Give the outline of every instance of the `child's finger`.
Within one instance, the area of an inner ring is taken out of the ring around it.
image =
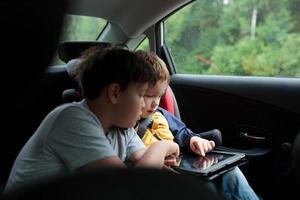
[[[215,146],[215,142],[211,140],[209,142],[212,148],[212,150]]]
[[[176,164],[176,157],[174,156],[169,156],[165,158],[164,164],[170,166],[172,166]]]
[[[202,156],[205,156],[205,152],[203,146],[197,142],[195,143],[194,144],[195,153],[196,153]]]

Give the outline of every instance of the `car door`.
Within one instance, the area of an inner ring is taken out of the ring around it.
[[[267,193],[265,185],[274,184],[272,188],[276,187],[276,184],[282,184],[290,175],[292,146],[294,138],[299,131],[300,114],[296,105],[300,97],[298,92],[300,88],[300,84],[299,80],[286,80],[267,78],[256,78],[252,79],[233,77],[212,77],[192,75],[173,75],[171,86],[176,97],[182,119],[190,128],[196,132],[200,132],[216,128],[221,131],[223,138],[223,146],[228,147],[235,148],[247,154],[250,159],[249,163],[242,167],[250,183],[261,193]],[[283,100],[275,104],[272,100],[278,98]],[[288,88],[290,84],[294,86]]]
[[[264,199],[273,199],[279,195],[292,194],[294,180],[292,170],[292,159],[291,154],[293,141],[300,129],[300,81],[299,77],[300,63],[295,53],[293,57],[287,52],[291,52],[296,47],[299,36],[298,30],[286,25],[296,22],[295,14],[290,8],[293,2],[272,2],[266,1],[255,4],[243,1],[239,2],[227,1],[219,4],[215,1],[196,1],[165,20],[160,26],[163,33],[161,38],[162,44],[158,50],[169,66],[172,74],[171,87],[176,97],[182,119],[194,132],[200,132],[216,128],[222,132],[223,140],[223,146],[232,150],[245,152],[249,159],[249,163],[241,167],[249,182],[257,193]],[[290,13],[280,19],[278,13]],[[267,7],[267,2],[276,7]],[[246,24],[248,18],[250,23]],[[264,16],[260,16],[263,11]]]

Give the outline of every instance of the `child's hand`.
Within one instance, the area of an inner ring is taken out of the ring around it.
[[[179,154],[179,148],[178,144],[174,143],[173,141],[163,140],[159,140],[150,146],[147,150],[143,152],[143,154],[140,158],[135,166],[136,167],[146,167],[157,168],[161,168],[165,165],[165,160],[168,156],[170,158],[174,157],[174,158],[178,156]],[[171,164],[170,162],[169,165]]]
[[[176,165],[176,156],[172,155],[168,156],[165,158],[164,164],[167,166],[172,166]]]
[[[176,157],[178,156],[180,151],[179,148],[178,144],[172,141],[168,140],[162,140],[162,141],[167,147],[166,157]]]
[[[193,136],[190,140],[190,149],[195,153],[202,156],[205,156],[205,153],[210,152],[215,146],[215,145],[214,141],[210,140],[208,140],[201,138],[197,136]]]
[[[172,166],[176,164],[176,158],[179,154],[179,145],[176,143],[172,141],[164,140],[169,146],[169,151],[168,151],[166,156],[165,159],[164,164],[168,166]]]

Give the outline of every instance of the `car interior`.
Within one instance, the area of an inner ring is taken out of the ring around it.
[[[56,46],[60,36],[64,16],[68,2],[64,0],[58,0],[42,2],[34,0],[29,2],[18,2],[18,6],[13,2],[4,2],[1,5],[1,17],[0,22],[5,28],[1,34],[1,41],[4,51],[1,55],[2,65],[3,66],[1,72],[2,76],[1,81],[2,88],[1,97],[1,104],[3,105],[1,123],[2,128],[1,137],[0,184],[0,191],[4,187],[11,167],[17,153],[39,123],[45,113],[49,111],[56,102],[50,101],[44,105],[42,101],[47,102],[42,96],[47,92],[47,88],[51,87],[50,77],[47,82],[45,72],[56,50]],[[39,87],[35,84],[45,85],[43,87]],[[22,34],[20,36],[20,30],[22,30]]]
[[[11,25],[11,21],[3,19],[0,22],[9,27],[6,31],[14,31],[14,35],[7,32],[6,36],[14,45],[4,42],[6,50],[11,46],[23,47],[17,51],[23,54],[20,59],[8,52],[2,55],[3,59],[9,59],[13,67],[3,72],[4,76],[12,77],[10,82],[1,82],[4,87],[1,101],[4,106],[4,115],[1,144],[0,182],[3,189],[15,158],[22,147],[34,132],[46,115],[58,105],[67,102],[80,100],[77,84],[68,71],[68,65],[70,61],[79,57],[83,50],[92,45],[99,45],[124,43],[130,50],[136,50],[147,39],[149,43],[149,51],[154,51],[167,63],[171,77],[170,87],[161,102],[161,106],[180,118],[191,129],[195,132],[202,132],[218,128],[222,132],[223,146],[218,147],[222,150],[232,151],[245,153],[250,162],[240,167],[250,184],[262,199],[284,198],[288,199],[299,195],[297,188],[299,187],[300,133],[300,79],[296,77],[232,76],[213,74],[183,74],[176,71],[176,65],[166,40],[164,22],[168,17],[187,6],[202,1],[178,0],[167,1],[155,0],[150,1],[140,0],[95,0],[51,1],[43,6],[35,0],[33,5],[24,4],[19,6],[37,12],[43,17],[33,26],[38,30],[34,30],[29,26],[24,28],[22,37],[16,35],[19,31],[15,22]],[[63,26],[63,15],[69,15],[90,16],[105,19],[106,23],[95,39],[85,39],[63,40],[58,37]],[[184,183],[191,181],[195,186],[186,188],[193,189],[200,184],[193,182],[194,177],[175,179]],[[62,183],[54,183],[69,191],[82,185],[66,187],[63,183],[69,183],[74,179],[69,179]],[[20,13],[18,17],[29,16],[31,21],[38,20],[33,12]],[[50,65],[50,59],[54,54],[55,48],[60,64]],[[3,16],[7,16],[15,9],[14,5],[7,4]],[[57,20],[53,26],[53,30],[49,30],[42,27]],[[108,180],[110,175],[117,179],[116,174],[108,173],[101,176]],[[152,173],[167,179],[171,185],[172,181],[159,172]],[[45,194],[57,191],[55,186],[43,194]],[[89,199],[96,198],[89,189]],[[136,177],[144,177],[145,173],[141,172]],[[47,9],[51,12],[39,13]],[[81,184],[89,183],[85,179]],[[58,34],[51,36],[52,31]],[[219,199],[213,195],[211,199]],[[121,174],[126,177],[126,172]],[[53,14],[57,12],[54,19]],[[135,174],[140,172],[129,172]]]

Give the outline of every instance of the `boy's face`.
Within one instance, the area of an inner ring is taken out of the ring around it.
[[[127,88],[123,91],[120,92],[120,96],[119,97],[118,102],[115,106],[115,107],[117,111],[113,125],[118,127],[125,128],[133,127],[140,118],[140,117],[145,106],[144,95],[148,86],[148,83],[130,83]]]
[[[143,110],[142,109],[142,113],[141,117],[143,118],[147,118],[149,115],[153,114],[159,105],[161,97],[164,95],[168,86],[168,82],[166,80],[164,81],[158,81],[154,86],[150,87],[147,89],[144,97],[145,101],[145,106]]]

